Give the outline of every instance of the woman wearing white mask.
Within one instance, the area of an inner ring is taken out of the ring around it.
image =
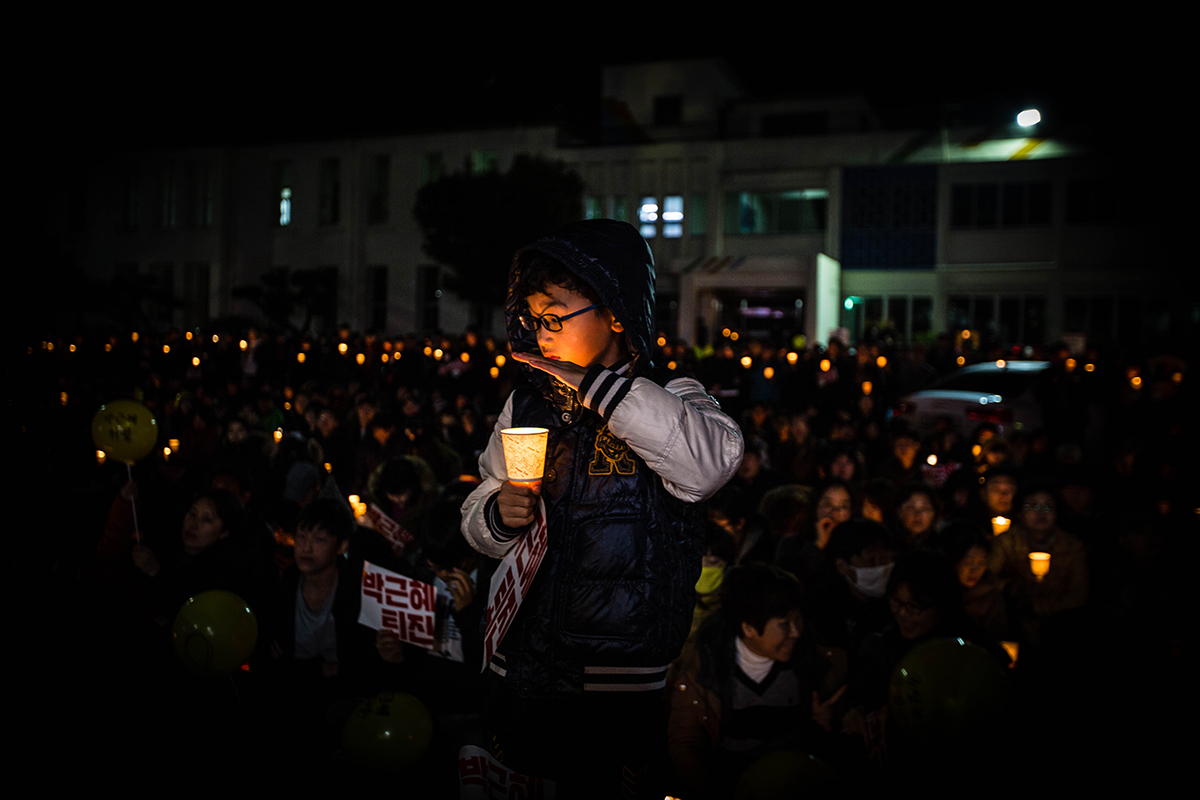
[[[812,587],[813,605],[813,622],[821,642],[854,653],[864,636],[880,629],[890,621],[885,595],[893,560],[893,546],[889,530],[882,524],[862,518],[856,518],[841,523],[832,529],[828,543],[821,553],[822,563],[815,576]]]

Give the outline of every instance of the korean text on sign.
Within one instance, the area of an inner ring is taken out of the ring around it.
[[[378,505],[372,503],[368,508],[366,516],[372,528],[382,534],[391,545],[395,555],[401,556],[414,538],[410,532],[384,512]]]
[[[504,558],[492,578],[486,615],[483,668],[487,666],[516,615],[521,602],[527,594],[546,551],[547,539],[546,513],[544,504],[540,498],[535,511],[535,518],[530,530],[518,538],[517,543]]]
[[[395,573],[365,561],[362,576],[362,604],[358,622],[372,628],[390,631],[403,641],[428,649],[434,649],[436,594],[434,586]]]

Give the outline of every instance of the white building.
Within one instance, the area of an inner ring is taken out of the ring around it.
[[[553,124],[308,143],[122,154],[91,165],[84,234],[77,239],[77,256],[93,279],[152,274],[185,303],[164,315],[160,323],[190,327],[220,316],[255,312],[230,292],[272,270],[318,270],[324,289],[318,319],[365,331],[460,330],[469,322],[466,306],[441,288],[440,271],[421,250],[422,236],[411,212],[418,187],[451,169],[504,170],[522,153],[562,160],[581,175],[586,187],[580,216],[624,218],[644,231],[659,264],[660,327],[694,342],[728,326],[762,338],[785,341],[798,332],[821,342],[840,324],[859,334],[869,325],[889,324],[901,340],[963,327],[994,331],[1003,342],[1042,342],[1075,332],[1104,337],[1141,330],[1156,301],[1147,297],[1144,222],[1132,214],[1125,174],[1076,146],[1038,134],[1038,128],[881,130],[865,100],[856,96],[746,101],[737,83],[715,59],[608,68],[604,80],[605,123],[600,141],[572,142]]]

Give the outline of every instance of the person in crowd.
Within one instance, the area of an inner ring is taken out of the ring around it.
[[[732,569],[726,580],[723,608],[702,626],[694,655],[669,690],[668,745],[681,796],[700,798],[731,798],[738,779],[751,763],[775,749],[797,749],[808,753],[821,752],[833,726],[833,708],[846,689],[829,651],[822,652],[805,622],[801,587],[792,575],[771,566],[754,564]]]
[[[135,543],[130,555],[137,570],[151,580],[159,613],[168,621],[188,598],[202,591],[216,589],[231,591],[243,598],[253,608],[260,608],[270,587],[263,585],[263,576],[268,573],[253,558],[256,548],[246,546],[242,523],[244,511],[234,496],[222,490],[208,490],[197,495],[184,516],[178,550],[168,550],[162,557],[146,544]]]
[[[488,724],[509,757],[530,773],[558,777],[578,795],[613,797],[624,779],[644,772],[661,730],[659,696],[668,666],[680,653],[690,624],[703,547],[703,502],[729,480],[742,460],[742,432],[694,379],[656,370],[650,361],[653,326],[653,263],[648,245],[631,225],[609,220],[588,220],[570,226],[519,251],[512,264],[506,312],[514,358],[526,364],[531,383],[510,395],[480,462],[481,484],[463,506],[463,534],[483,554],[501,558],[531,531],[536,506],[546,507],[549,545],[539,573],[488,669],[494,690]],[[544,480],[533,487],[507,481],[500,430],[516,425],[549,428]],[[644,782],[633,794],[653,793]]]
[[[736,547],[736,557],[731,563],[754,561],[770,563],[774,557],[776,542],[766,530],[759,515],[752,510],[744,492],[740,487],[729,483],[710,499],[707,508],[708,520],[724,529],[734,540]]]
[[[1024,640],[1034,644],[1041,643],[1044,624],[1048,619],[1085,607],[1088,599],[1089,577],[1085,546],[1078,538],[1060,529],[1057,524],[1058,497],[1048,483],[1030,482],[1022,491],[1015,503],[1016,520],[1010,529],[996,538],[988,566],[1002,580],[1019,616]],[[1044,553],[1049,555],[1048,571],[1042,576],[1035,575],[1030,553]]]
[[[1001,582],[989,568],[988,563],[995,536],[972,520],[960,520],[950,524],[936,535],[931,544],[946,556],[954,566],[963,594],[962,600],[964,609],[970,618],[997,640],[1007,640],[1010,635],[1005,598]]]
[[[856,653],[863,636],[882,628],[889,618],[884,593],[894,564],[894,553],[891,534],[885,526],[870,520],[855,518],[841,523],[834,528],[827,546],[822,552],[818,570],[811,580],[814,603],[810,611],[811,622],[815,626],[819,641],[852,654]]]
[[[897,542],[902,548],[926,546],[936,530],[941,514],[940,502],[933,490],[926,485],[917,483],[902,488],[896,497],[895,514],[898,535]]]

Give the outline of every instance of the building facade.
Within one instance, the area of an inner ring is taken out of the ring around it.
[[[563,161],[585,181],[580,216],[622,219],[636,225],[651,244],[659,268],[660,330],[692,342],[712,341],[726,327],[773,344],[825,341],[837,327],[856,338],[876,331],[906,342],[961,328],[980,331],[1006,343],[1042,343],[1065,336],[1108,338],[1142,335],[1170,305],[1167,291],[1148,290],[1146,276],[1161,268],[1145,246],[1151,223],[1130,201],[1127,170],[1033,128],[883,130],[862,97],[748,99],[718,61],[701,60],[608,68],[604,73],[604,120],[599,137],[577,142],[553,124],[261,146],[200,148],[114,155],[90,164],[83,227],[72,246],[93,281],[142,279],[182,301],[156,313],[160,326],[193,327],[219,317],[260,315],[235,289],[300,273],[319,288],[310,302],[313,328],[341,325],[384,333],[463,329],[470,319],[467,306],[441,287],[445,268],[428,260],[412,210],[418,188],[452,170],[506,170],[520,153]]]

